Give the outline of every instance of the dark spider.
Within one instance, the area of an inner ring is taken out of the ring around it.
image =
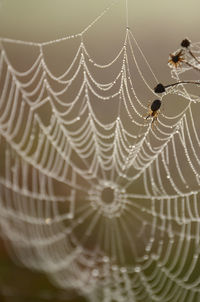
[[[157,99],[153,101],[150,107],[148,115],[146,117],[147,120],[150,116],[151,117],[153,118],[152,123],[153,124],[157,119],[158,113],[159,113],[158,111],[161,106],[161,101],[158,99]]]

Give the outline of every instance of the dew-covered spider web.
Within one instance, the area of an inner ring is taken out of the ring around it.
[[[45,43],[26,42],[4,38],[0,40],[0,224],[11,254],[31,269],[45,272],[57,286],[67,290],[74,289],[91,301],[103,302],[126,301],[174,301],[188,302],[200,301],[200,278],[199,274],[200,256],[200,205],[199,196],[200,174],[200,134],[198,86],[178,85],[170,87],[162,94],[156,94],[153,89],[159,82],[137,42],[131,29],[124,27],[124,40],[117,53],[112,59],[101,64],[90,54],[90,48],[85,41],[88,34],[113,6],[104,11],[80,33]],[[187,53],[185,55],[196,70],[190,66],[172,68],[172,82],[184,80],[198,80],[200,64]],[[68,55],[69,47],[71,52],[70,63],[63,61],[64,72],[57,74],[51,71],[53,52],[58,49]],[[28,67],[22,70],[12,62],[11,47],[17,48],[15,54],[23,53],[28,59]],[[149,105],[157,98],[163,102],[157,120],[152,123],[152,119],[145,119],[149,112]],[[191,48],[197,59],[200,57],[200,43],[192,43]]]

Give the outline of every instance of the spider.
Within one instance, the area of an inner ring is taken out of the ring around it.
[[[158,99],[157,99],[153,101],[150,107],[148,115],[146,117],[147,120],[150,116],[151,117],[153,118],[152,122],[152,126],[153,124],[157,119],[157,118],[159,111],[158,111],[161,106],[161,101]]]
[[[182,55],[183,55],[183,50],[181,49],[178,53],[174,54],[170,54],[170,58],[168,62],[169,64],[176,68],[184,61],[184,59]]]

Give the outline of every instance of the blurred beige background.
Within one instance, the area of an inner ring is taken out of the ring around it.
[[[0,11],[0,36],[29,41],[42,42],[61,38],[67,35],[78,33],[88,26],[100,13],[113,2],[110,0],[56,0],[19,0],[15,1],[11,0],[1,0]],[[184,37],[188,37],[193,41],[199,41],[199,30],[200,24],[199,17],[200,3],[198,0],[184,1],[161,1],[157,0],[147,1],[140,1],[128,0],[128,13],[129,25],[153,68],[159,75],[162,71],[163,63],[167,61],[166,57],[170,51],[176,49],[180,42]],[[91,51],[97,60],[109,59],[109,56],[113,57],[114,53],[123,41],[124,31],[126,24],[126,0],[118,0],[116,4],[97,22],[95,26],[92,26],[85,36]],[[112,36],[112,43],[106,43],[110,41]]]

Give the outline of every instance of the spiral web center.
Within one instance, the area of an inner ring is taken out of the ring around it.
[[[100,181],[98,185],[93,187],[89,192],[89,199],[93,208],[104,216],[112,219],[114,217],[119,217],[122,213],[126,203],[126,198],[125,191],[123,188],[119,187],[114,183],[106,181]]]
[[[102,191],[101,196],[102,201],[106,204],[110,204],[114,201],[115,193],[113,189],[109,187],[105,187]]]

